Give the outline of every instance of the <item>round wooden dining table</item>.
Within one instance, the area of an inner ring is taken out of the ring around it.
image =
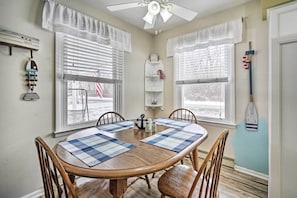
[[[165,130],[170,127],[159,125],[158,124],[156,132],[144,132],[146,131],[135,127],[112,133],[100,130],[96,127],[85,129],[70,135],[63,141],[67,141],[98,133],[100,133],[110,137],[115,138],[135,146],[133,149],[118,155],[108,160],[91,167],[90,167],[84,163],[58,144],[55,145],[54,150],[68,174],[70,175],[94,178],[104,178],[110,180],[109,190],[113,197],[122,197],[127,188],[127,178],[132,177],[146,175],[152,173],[168,168],[184,158],[187,155],[191,153],[193,160],[193,165],[194,169],[198,170],[198,155],[197,146],[201,144],[208,136],[207,130],[197,124],[191,124],[191,130],[198,132],[203,135],[181,151],[177,152],[143,142],[141,140],[148,137]]]

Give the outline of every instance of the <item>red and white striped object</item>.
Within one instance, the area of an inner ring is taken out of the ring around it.
[[[96,86],[95,91],[96,89],[96,93],[101,99],[103,97],[103,93],[104,89],[103,84],[100,82],[98,82],[94,85]],[[95,73],[94,74],[95,77],[99,77],[99,72],[97,72]]]
[[[102,98],[103,96],[103,92],[104,88],[102,84],[103,83],[97,82],[96,85],[96,94],[100,97]]]

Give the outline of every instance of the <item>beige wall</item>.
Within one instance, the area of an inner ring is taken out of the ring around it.
[[[34,52],[34,57],[39,67],[36,91],[40,95],[40,100],[32,102],[22,100],[23,95],[27,90],[24,79],[24,66],[30,56],[30,52],[22,49],[13,48],[11,57],[9,56],[8,47],[0,45],[0,88],[1,92],[0,103],[0,134],[0,197],[19,197],[37,190],[42,187],[40,171],[34,142],[36,136],[43,136],[49,144],[53,145],[59,140],[51,138],[51,134],[54,130],[55,110],[54,101],[54,34],[41,28],[41,17],[43,1],[39,0],[0,0],[0,28],[6,29],[32,36],[40,39],[40,48],[38,52]],[[129,119],[137,117],[144,112],[144,74],[144,63],[150,53],[155,52],[159,54],[164,63],[166,76],[165,85],[165,106],[164,111],[157,110],[145,112],[147,116],[168,116],[173,108],[172,58],[166,58],[166,42],[168,38],[194,31],[240,17],[246,18],[244,41],[236,46],[236,119],[237,123],[243,120],[246,106],[248,102],[248,74],[241,66],[241,58],[248,46],[247,41],[252,40],[253,46],[257,51],[255,58],[255,99],[258,109],[259,115],[267,119],[267,78],[268,74],[267,57],[268,50],[267,37],[267,22],[261,21],[261,6],[258,0],[242,6],[204,18],[196,20],[172,31],[165,31],[155,37],[139,29],[118,20],[111,16],[83,3],[78,0],[58,0],[63,4],[80,11],[131,33],[133,52],[125,55],[125,68],[126,78],[125,82],[124,113],[125,117]],[[200,147],[207,150],[222,127],[204,125],[210,132],[207,142]],[[230,142],[226,150],[226,156],[233,158],[234,153]],[[235,128],[230,135],[234,135]]]
[[[248,48],[248,41],[252,41],[253,49],[257,50],[253,60],[254,70],[253,82],[254,84],[254,100],[257,107],[258,115],[266,120],[268,120],[268,67],[268,22],[262,20],[261,3],[259,0],[255,0],[247,4],[230,9],[204,18],[198,19],[179,27],[169,31],[164,31],[155,37],[153,51],[156,51],[160,56],[165,66],[164,71],[166,75],[165,88],[165,104],[164,111],[156,111],[155,114],[156,117],[168,116],[174,107],[173,100],[173,61],[171,57],[166,57],[166,45],[167,39],[184,34],[197,31],[204,28],[242,17],[244,18],[244,29],[243,42],[236,45],[235,59],[236,63],[235,67],[236,73],[236,124],[244,121],[245,113],[249,98],[249,79],[248,70],[242,69],[242,57]],[[199,148],[203,150],[207,150],[222,129],[228,126],[217,126],[202,124],[209,132],[209,138]],[[225,156],[232,158],[234,158],[234,153],[231,141],[236,132],[235,126],[234,128],[230,128],[231,133],[228,139],[228,143],[226,147]]]
[[[40,39],[40,47],[39,51],[33,53],[39,69],[37,86],[34,90],[40,95],[40,100],[36,101],[22,101],[23,94],[27,92],[27,88],[25,85],[25,64],[28,60],[30,56],[30,51],[16,48],[12,48],[12,56],[9,56],[8,46],[0,45],[0,88],[1,92],[0,103],[0,193],[0,197],[19,197],[32,192],[42,187],[40,170],[33,138],[37,136],[41,136],[52,145],[59,140],[50,137],[54,129],[55,116],[54,95],[54,33],[41,29],[41,21],[43,2],[42,0],[0,0],[0,28],[17,32]],[[126,89],[124,106],[129,107],[125,109],[124,115],[128,118],[133,118],[144,112],[144,96],[143,92],[144,82],[143,75],[138,75],[144,73],[143,67],[144,61],[150,53],[153,37],[142,30],[128,24],[124,23],[105,13],[99,11],[93,7],[86,5],[77,0],[63,0],[56,1],[73,8],[126,31],[131,32],[133,52],[125,55],[126,69],[126,74],[125,91]]]

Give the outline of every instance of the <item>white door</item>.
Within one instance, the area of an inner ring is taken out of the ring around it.
[[[281,197],[286,198],[297,197],[297,184],[296,180],[297,176],[297,114],[297,87],[296,89],[297,81],[297,42],[282,43],[280,47],[281,65],[281,132],[281,182],[282,188]]]
[[[269,86],[269,160],[269,198],[293,198],[297,197],[297,184],[296,180],[297,176],[297,94],[297,10],[297,1],[292,2],[270,10],[269,21],[269,41],[270,45],[269,52]]]

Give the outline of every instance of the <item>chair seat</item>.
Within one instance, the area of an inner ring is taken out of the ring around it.
[[[184,165],[177,165],[171,169],[161,176],[158,182],[158,187],[160,192],[165,195],[172,197],[184,198],[188,197],[189,192],[192,186],[194,181],[197,174],[197,172],[191,167]]]

